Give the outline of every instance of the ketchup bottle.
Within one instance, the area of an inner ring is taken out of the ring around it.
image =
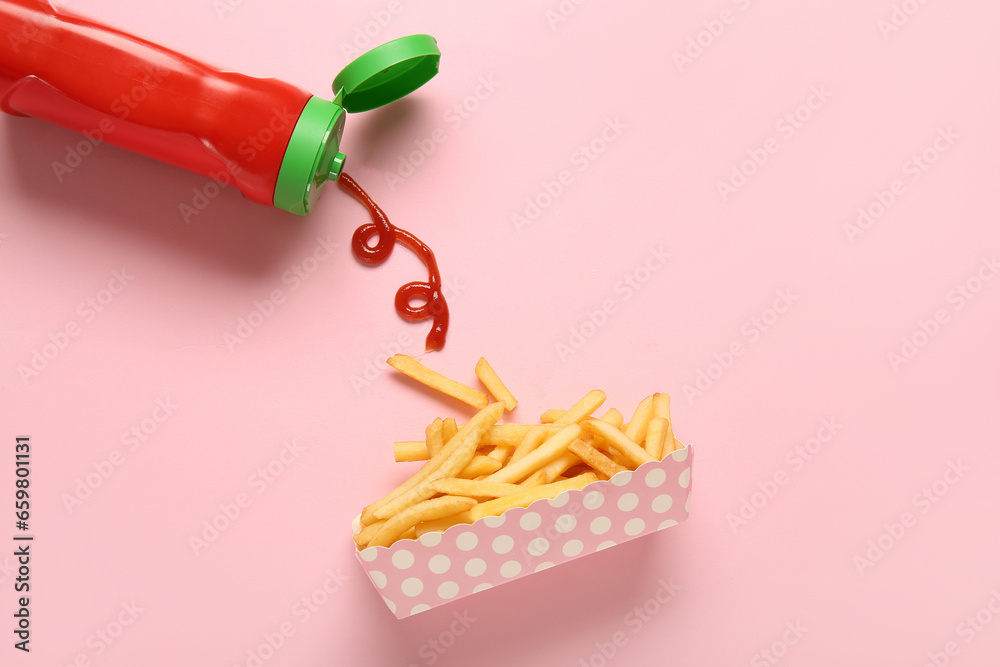
[[[346,113],[369,110],[401,98],[424,84],[437,73],[440,54],[433,36],[413,34],[382,45],[358,57],[338,74],[333,83],[334,98],[331,102],[276,79],[262,79],[219,70],[161,46],[51,6],[46,0],[0,0],[0,109],[10,114],[35,117],[211,178],[234,184],[249,200],[303,215],[312,211],[326,182],[338,180],[346,157],[339,151]]]

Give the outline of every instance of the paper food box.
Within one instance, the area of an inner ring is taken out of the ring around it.
[[[471,524],[454,525],[443,532],[426,533],[417,539],[403,539],[387,547],[369,547],[357,552],[358,560],[390,610],[401,619],[628,541],[675,525],[688,518],[691,487],[692,448],[688,446],[666,455],[663,460],[645,463],[633,471],[620,472],[609,479],[594,482],[581,489],[567,491],[554,498],[539,500],[527,507],[508,510],[500,516],[487,516]],[[360,526],[355,521],[355,534]]]

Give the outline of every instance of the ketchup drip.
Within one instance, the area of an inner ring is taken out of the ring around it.
[[[369,265],[379,265],[391,255],[396,243],[406,246],[418,256],[428,269],[428,282],[413,281],[404,285],[396,292],[395,305],[396,311],[402,318],[414,322],[432,318],[432,327],[426,338],[425,346],[427,351],[440,350],[444,345],[449,322],[449,313],[446,301],[441,291],[441,278],[433,251],[412,234],[393,225],[382,210],[360,186],[347,173],[342,173],[338,181],[340,186],[366,207],[373,220],[361,226],[353,234],[352,247],[354,254],[359,261]],[[424,301],[419,307],[411,305],[414,300]],[[369,242],[376,235],[379,240],[373,246]]]

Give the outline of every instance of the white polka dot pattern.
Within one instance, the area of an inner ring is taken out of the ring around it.
[[[401,570],[409,569],[414,563],[414,557],[411,551],[403,549],[394,552],[391,559],[394,566]]]
[[[447,581],[440,584],[437,590],[439,597],[444,600],[449,600],[453,598],[459,593],[459,585],[453,581]]]
[[[485,561],[480,558],[473,558],[466,563],[465,568],[466,574],[470,577],[478,577],[485,573],[487,566]]]
[[[507,578],[512,578],[518,575],[522,569],[522,564],[518,561],[508,561],[501,566],[500,571],[501,575]]]
[[[606,533],[610,530],[612,524],[610,518],[605,516],[599,516],[591,521],[590,530],[594,535],[602,535]]]
[[[441,533],[434,532],[432,533],[427,533],[420,537],[420,542],[425,545],[431,547],[437,546],[441,541],[442,536]]]
[[[404,579],[401,585],[401,592],[408,597],[414,597],[418,595],[422,592],[424,587],[423,582],[420,578],[414,577]]]
[[[430,571],[435,574],[443,574],[449,570],[451,565],[451,562],[447,555],[439,554],[433,556],[429,559],[428,564]]]
[[[621,496],[618,501],[618,508],[623,512],[629,512],[635,509],[638,505],[638,496],[634,493],[626,493]]]
[[[492,543],[492,549],[497,554],[507,554],[514,548],[514,541],[512,537],[508,535],[502,535],[495,538]]]
[[[538,528],[541,522],[540,516],[535,512],[527,512],[520,517],[520,526],[523,530],[532,531]]]
[[[689,511],[694,451],[689,447],[667,456],[664,461],[644,464],[637,471],[618,473],[612,479],[591,484],[583,490],[565,492],[553,501],[546,500],[468,525],[459,525],[442,533],[429,533],[416,540],[401,540],[389,548],[375,547],[358,552],[358,559],[390,610],[401,619],[497,585],[550,568],[565,562],[674,525],[686,519]]]

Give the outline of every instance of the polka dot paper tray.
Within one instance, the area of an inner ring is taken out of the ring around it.
[[[388,547],[370,547],[358,552],[359,562],[391,611],[401,619],[493,587],[663,529],[685,520],[689,512],[693,452],[690,446],[667,455],[662,461],[648,462],[634,471],[620,472],[609,480],[594,482],[584,488],[565,492],[553,499],[536,501],[528,507],[509,510],[500,516],[487,517],[469,525],[455,525],[444,532],[428,533],[415,540],[401,540]]]

